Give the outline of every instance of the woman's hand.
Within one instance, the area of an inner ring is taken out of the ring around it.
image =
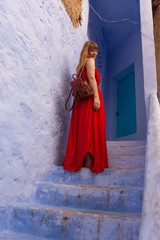
[[[100,108],[100,101],[99,96],[95,96],[94,99],[94,101],[93,106],[94,110],[99,110]]]

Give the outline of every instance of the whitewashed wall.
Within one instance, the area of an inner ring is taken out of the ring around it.
[[[143,200],[142,223],[139,240],[160,240],[160,192],[159,188],[160,184],[160,106],[155,92],[150,97],[149,123],[148,123],[147,146],[146,155],[145,178],[144,198]]]
[[[145,175],[145,182],[143,204],[142,219],[142,223],[140,233],[139,240],[160,240],[160,190],[159,186],[160,182],[160,108],[157,97],[157,84],[156,75],[155,52],[153,32],[153,21],[151,1],[147,0],[140,0],[141,14],[141,28],[142,38],[143,60],[144,88],[145,95],[146,111],[148,123],[147,142],[146,158]]]
[[[142,45],[143,65],[144,85],[144,92],[145,96],[146,110],[147,121],[148,123],[149,115],[149,102],[150,94],[157,92],[156,68],[155,55],[155,49],[153,31],[153,25],[152,6],[152,1],[148,0],[140,0],[140,6],[141,26],[141,31]]]
[[[82,22],[82,26],[77,29],[73,28],[71,21],[60,0],[29,0],[25,0],[21,1],[17,0],[0,1],[0,201],[2,205],[13,203],[16,201],[28,198],[34,189],[34,183],[37,175],[46,171],[54,164],[59,165],[62,163],[65,151],[69,119],[69,114],[64,111],[64,104],[70,88],[69,83],[71,79],[71,74],[75,71],[79,58],[79,54],[83,44],[87,39],[88,9],[88,0],[83,0]]]

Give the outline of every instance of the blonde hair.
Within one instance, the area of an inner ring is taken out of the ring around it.
[[[79,63],[76,69],[77,73],[78,74],[82,68],[86,63],[87,59],[88,61],[89,55],[89,51],[92,49],[97,49],[98,51],[98,47],[97,43],[96,43],[92,41],[89,41],[85,42],[85,43],[82,49],[80,56]]]

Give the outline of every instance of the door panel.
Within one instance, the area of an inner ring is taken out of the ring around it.
[[[117,84],[118,84],[117,89],[118,89],[117,94],[117,123],[116,136],[117,138],[125,136],[132,134],[136,132],[136,109],[135,90],[135,79],[134,72],[132,72],[126,76],[118,81]]]

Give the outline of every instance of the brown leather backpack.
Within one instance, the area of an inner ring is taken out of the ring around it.
[[[73,74],[72,76],[73,80],[71,82],[71,84],[70,82],[72,88],[71,89],[68,97],[66,101],[65,106],[66,111],[70,111],[73,109],[74,104],[75,100],[80,101],[82,101],[92,96],[93,95],[93,91],[89,84],[88,84],[87,80],[82,77],[81,75],[84,68],[85,67],[83,67],[81,72],[79,76],[76,75],[78,74]],[[69,110],[67,108],[67,104],[71,95],[71,93],[74,98],[74,100],[72,106]]]

